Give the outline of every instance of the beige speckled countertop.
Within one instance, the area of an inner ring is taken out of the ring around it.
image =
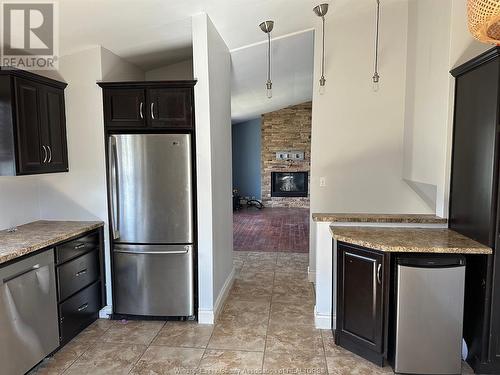
[[[312,217],[315,222],[350,222],[369,223],[367,222],[376,223],[406,223],[429,224],[446,224],[448,220],[434,215],[424,214],[377,214],[355,213],[313,213]]]
[[[449,229],[403,228],[369,227],[347,227],[331,226],[330,229],[332,235],[336,240],[377,250],[387,252],[441,253],[468,254],[492,254],[492,249],[458,233]]]
[[[17,231],[9,233],[7,230],[0,231],[0,264],[42,249],[78,236],[86,232],[103,226],[103,222],[95,221],[37,221],[23,225],[17,227]]]

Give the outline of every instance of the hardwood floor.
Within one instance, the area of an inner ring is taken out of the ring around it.
[[[307,253],[309,250],[309,209],[299,208],[265,208],[261,210],[253,208],[244,208],[233,213],[233,242],[235,251],[243,251],[247,250],[267,252],[302,252]]]

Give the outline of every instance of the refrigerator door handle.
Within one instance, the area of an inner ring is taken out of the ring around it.
[[[119,222],[118,201],[119,193],[117,179],[118,181],[117,155],[116,140],[112,135],[109,139],[110,150],[109,151],[109,179],[110,179],[109,183],[111,199],[111,224],[113,235],[113,239],[118,239],[120,236],[118,228],[119,226]]]
[[[162,255],[169,254],[175,255],[182,254],[187,254],[189,251],[189,249],[185,250],[175,251],[140,251],[120,250],[116,250],[115,248],[114,252],[117,253],[131,254],[144,255],[153,255],[158,254]]]

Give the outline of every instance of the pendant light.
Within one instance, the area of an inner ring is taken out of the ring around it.
[[[467,4],[468,24],[469,30],[473,36],[481,42],[500,45],[500,0],[468,0]]]
[[[325,89],[326,81],[324,74],[325,66],[325,16],[327,13],[329,5],[326,3],[317,6],[313,8],[314,13],[319,17],[321,17],[322,21],[322,49],[321,72],[321,77],[319,81],[320,85],[320,94],[324,94]]]
[[[266,88],[267,98],[271,99],[272,97],[272,91],[271,68],[271,36],[270,34],[273,29],[274,25],[274,21],[269,20],[261,23],[259,26],[262,31],[267,34],[268,38],[268,48],[267,59],[268,57],[267,77]]]
[[[379,90],[379,86],[380,76],[378,72],[378,66],[379,44],[379,37],[380,15],[380,0],[376,0],[376,22],[375,45],[375,49],[374,70],[374,74],[372,78],[373,84],[373,91],[377,92]]]

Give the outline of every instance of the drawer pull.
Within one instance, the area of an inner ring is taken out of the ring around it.
[[[87,269],[83,269],[85,270],[82,270],[76,273],[75,276],[78,277],[79,277],[86,274],[87,273]]]
[[[80,249],[85,248],[86,245],[83,243],[84,244],[79,244],[74,247],[75,251],[76,250]]]
[[[88,307],[88,303],[86,303],[82,305],[77,309],[79,313],[80,312],[81,312],[87,309]]]

